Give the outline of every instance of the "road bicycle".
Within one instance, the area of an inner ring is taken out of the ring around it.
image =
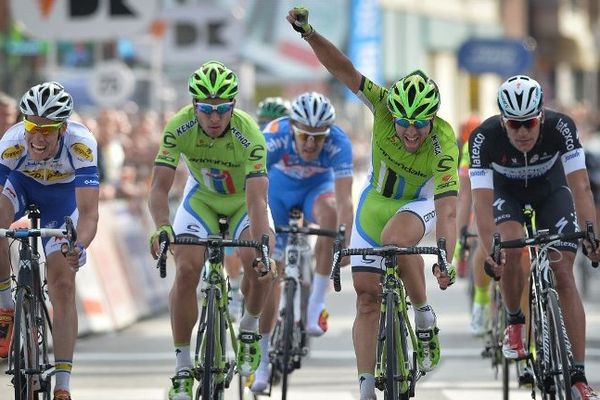
[[[270,342],[269,356],[271,365],[271,370],[269,390],[267,394],[270,395],[272,386],[281,379],[282,400],[286,400],[289,383],[289,375],[295,370],[300,368],[302,358],[308,354],[308,339],[306,331],[306,309],[312,280],[313,252],[307,236],[325,236],[342,240],[345,235],[345,229],[343,225],[336,231],[302,226],[303,215],[301,209],[295,207],[290,210],[288,225],[276,227],[276,232],[288,234],[285,250],[285,275],[283,279],[283,288],[279,305],[278,318]]]
[[[417,340],[415,332],[412,328],[408,314],[410,304],[403,284],[397,273],[397,255],[431,254],[437,256],[437,264],[442,272],[447,272],[446,241],[440,237],[436,247],[421,247],[417,246],[401,247],[390,245],[372,248],[341,248],[341,241],[334,242],[333,264],[331,277],[334,283],[334,291],[341,291],[340,270],[339,264],[342,257],[355,255],[366,256],[380,256],[384,258],[385,269],[381,279],[382,294],[376,355],[375,378],[375,385],[379,390],[384,392],[384,399],[388,400],[407,399],[414,397],[416,383],[426,373],[418,369],[417,358]]]
[[[30,228],[0,229],[0,236],[12,239],[19,242],[19,251],[17,277],[11,276],[15,283],[15,310],[12,342],[9,351],[8,369],[6,373],[13,376],[12,381],[14,386],[15,400],[51,399],[51,377],[55,368],[50,361],[50,353],[48,340],[52,333],[52,324],[46,303],[47,295],[47,282],[40,269],[40,256],[38,248],[38,238],[50,237],[67,238],[65,253],[72,250],[77,237],[73,222],[69,216],[65,217],[65,228],[57,229],[39,228],[40,212],[36,205],[28,205],[27,214],[30,221]]]
[[[269,260],[268,235],[263,235],[261,241],[225,239],[223,237],[227,225],[226,218],[219,218],[221,235],[210,235],[206,238],[199,238],[187,235],[178,235],[171,244],[165,231],[159,235],[159,250],[157,267],[160,271],[161,278],[166,276],[166,267],[167,251],[170,245],[186,245],[205,246],[208,254],[206,263],[203,269],[201,279],[201,309],[196,339],[193,376],[200,383],[195,393],[195,399],[220,400],[224,398],[224,390],[229,387],[236,369],[236,362],[238,350],[238,341],[236,333],[229,311],[228,283],[225,277],[223,266],[224,247],[245,247],[254,248],[260,252],[263,265],[269,266]],[[229,331],[229,341],[233,350],[233,359],[227,351],[228,344],[227,331]],[[261,275],[268,273],[270,269],[266,269]]]
[[[526,238],[501,242],[499,233],[494,234],[493,246],[494,259],[498,259],[500,248],[517,248],[528,247],[530,255],[529,298],[529,330],[527,334],[527,349],[535,348],[535,352],[530,352],[526,358],[528,369],[527,373],[532,370],[532,397],[535,398],[535,387],[539,390],[543,399],[550,399],[571,400],[571,382],[570,377],[573,358],[570,342],[565,327],[558,294],[555,288],[553,272],[550,266],[549,251],[557,251],[553,246],[562,241],[567,241],[579,239],[586,239],[594,246],[596,242],[592,224],[588,221],[586,231],[552,234],[546,229],[537,229],[534,221],[534,210],[529,204],[524,207],[525,228],[528,234]],[[524,383],[525,378],[520,376],[520,384]]]

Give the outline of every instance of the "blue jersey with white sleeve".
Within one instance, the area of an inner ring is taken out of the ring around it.
[[[331,126],[330,132],[324,142],[322,151],[317,159],[310,161],[303,160],[298,153],[296,148],[289,117],[284,117],[270,122],[263,131],[265,135],[268,150],[267,165],[270,179],[280,174],[299,180],[331,180],[343,177],[349,177],[353,175],[353,163],[351,142],[345,133],[336,125]]]

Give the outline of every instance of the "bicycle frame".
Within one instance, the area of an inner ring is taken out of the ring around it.
[[[395,256],[385,257],[385,271],[381,281],[382,288],[379,331],[375,372],[375,385],[379,390],[384,391],[387,385],[395,383],[386,381],[389,375],[388,370],[391,364],[387,358],[386,346],[396,343],[397,353],[396,368],[394,372],[394,380],[399,381],[399,394],[408,394],[408,397],[414,397],[415,384],[424,374],[414,368],[417,364],[416,356],[417,340],[408,315],[408,310],[410,305],[402,281],[398,278],[396,270],[397,263]],[[390,323],[394,325],[394,337],[392,341],[386,340],[386,328]],[[405,351],[412,348],[412,357]],[[406,340],[408,334],[410,346]],[[390,318],[397,314],[397,318]]]
[[[408,318],[408,302],[402,281],[397,274],[397,255],[420,254],[428,254],[437,255],[439,268],[443,272],[447,271],[446,243],[444,238],[440,238],[436,247],[399,247],[391,245],[373,248],[354,248],[342,249],[340,240],[334,242],[333,264],[331,277],[334,282],[334,289],[339,292],[341,288],[339,262],[341,257],[355,255],[367,256],[372,255],[384,257],[385,270],[382,280],[382,299],[375,372],[375,383],[377,388],[384,391],[385,400],[407,399],[414,396],[416,383],[425,373],[418,370],[416,353],[417,345],[417,339]],[[409,354],[409,340],[412,347],[412,358]]]
[[[15,322],[13,339],[9,353],[9,367],[6,373],[13,376],[13,384],[15,388],[15,399],[38,399],[40,394],[44,400],[49,400],[51,395],[51,378],[54,366],[50,363],[48,345],[48,334],[52,335],[52,324],[46,304],[46,294],[44,289],[46,281],[41,274],[39,262],[38,237],[65,237],[69,240],[68,247],[71,251],[76,240],[76,233],[70,217],[65,217],[66,229],[38,229],[40,213],[36,205],[30,205],[27,210],[31,228],[19,228],[12,230],[0,229],[0,236],[14,239],[20,242],[19,249],[19,257],[15,291]],[[11,279],[16,280],[14,274]]]
[[[228,309],[227,283],[223,269],[224,247],[252,247],[261,251],[263,264],[268,265],[268,235],[263,235],[262,241],[232,240],[224,239],[224,230],[220,235],[210,235],[204,239],[191,236],[177,236],[172,244],[181,245],[196,245],[206,247],[207,255],[201,278],[202,284],[202,302],[197,334],[193,373],[194,378],[201,383],[197,389],[195,399],[216,399],[231,384],[236,365],[235,361],[238,353],[238,339]],[[167,235],[163,231],[159,237],[160,249],[157,266],[161,272],[162,277],[164,271],[166,277],[166,255],[170,243]],[[227,330],[229,330],[231,343],[234,355],[234,359],[227,358]]]
[[[567,334],[557,292],[554,286],[554,276],[551,268],[548,253],[557,242],[586,238],[592,243],[595,236],[593,230],[592,223],[587,223],[587,232],[582,232],[551,234],[546,230],[537,230],[534,223],[534,213],[531,206],[525,206],[524,213],[527,238],[501,242],[498,233],[494,237],[494,254],[498,254],[499,248],[511,248],[528,247],[530,253],[529,292],[529,329],[527,337],[527,346],[531,349],[531,340],[535,345],[535,355],[529,354],[526,361],[533,368],[535,385],[532,386],[532,396],[535,396],[535,386],[539,389],[544,397],[548,395],[571,400],[570,369],[573,364],[572,348]],[[565,387],[556,388],[557,382]]]
[[[288,374],[301,367],[301,358],[308,354],[306,326],[306,306],[310,289],[312,269],[312,251],[307,239],[307,235],[327,236],[335,238],[343,237],[345,230],[343,225],[336,231],[314,228],[302,227],[302,211],[295,207],[290,211],[289,225],[276,227],[277,233],[288,233],[287,244],[285,250],[285,268],[284,287],[282,291],[279,306],[279,316],[271,339],[269,355],[273,367],[271,373],[269,389],[270,394],[276,372],[280,372],[282,376],[282,400],[287,399]]]

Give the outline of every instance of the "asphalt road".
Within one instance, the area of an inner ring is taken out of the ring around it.
[[[171,343],[168,315],[164,314],[138,323],[120,332],[83,338],[78,341],[72,378],[72,394],[74,400],[116,399],[121,400],[142,400],[165,399],[174,366],[174,358]],[[469,335],[467,331],[469,316],[467,310],[466,283],[462,280],[445,292],[438,290],[433,277],[428,277],[429,300],[435,309],[441,334],[442,360],[436,370],[428,374],[418,382],[416,399],[465,400],[501,400],[501,384],[494,377],[489,360],[481,358],[482,341]],[[354,299],[349,270],[343,270],[343,291],[339,293],[330,292],[328,299],[330,314],[330,329],[326,335],[311,342],[311,352],[300,370],[292,375],[289,399],[333,400],[358,399],[357,382],[350,332],[354,313]],[[600,390],[600,293],[593,290],[586,304],[588,327],[588,356],[586,365],[588,378]],[[12,399],[12,389],[7,376],[3,374],[0,378],[0,399]],[[530,391],[517,389],[515,383],[511,399],[530,399]],[[238,398],[233,387],[225,398],[230,399]],[[597,284],[600,271],[595,271],[590,282]],[[272,398],[280,398],[275,388]]]

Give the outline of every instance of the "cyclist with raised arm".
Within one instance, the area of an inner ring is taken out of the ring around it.
[[[19,106],[24,120],[10,127],[0,141],[0,228],[8,228],[13,221],[22,217],[29,204],[37,204],[41,214],[40,226],[46,228],[58,228],[57,221],[63,221],[65,216],[70,216],[76,225],[78,241],[73,251],[64,255],[61,250],[67,239],[46,238],[42,241],[46,257],[48,289],[49,297],[53,307],[53,345],[55,373],[54,400],[70,400],[70,377],[77,332],[77,316],[75,298],[75,277],[77,269],[86,263],[86,250],[96,234],[98,218],[99,181],[97,163],[97,143],[92,133],[83,125],[69,119],[73,109],[73,99],[58,82],[46,82],[31,87],[22,97]],[[11,296],[11,273],[7,240],[3,237],[0,241],[0,357],[7,357],[13,329],[14,305]]]
[[[158,237],[161,231],[167,232],[171,239],[176,235],[190,235],[202,238],[219,233],[219,215],[228,216],[231,236],[235,239],[260,240],[263,234],[269,234],[274,243],[273,225],[267,205],[268,179],[266,169],[267,157],[265,140],[256,123],[247,113],[235,107],[238,90],[238,80],[236,74],[220,62],[210,60],[189,76],[188,87],[193,102],[177,112],[167,123],[163,132],[160,148],[156,157],[149,200],[149,208],[158,230],[150,238],[151,251],[155,258],[158,248]],[[199,246],[174,246],[176,273],[170,296],[170,310],[176,362],[175,372],[168,399],[187,400],[192,398],[193,382],[190,349],[191,334],[198,317],[197,297],[196,292],[206,252]],[[253,266],[258,255],[251,249],[240,249],[239,253],[244,269],[242,286],[245,302],[245,311],[240,323],[237,368],[240,374],[248,376],[258,367],[260,360],[258,325],[265,298],[272,286],[275,269],[268,275],[261,278]],[[168,193],[173,183],[178,162],[182,156],[190,172],[182,200],[171,226],[168,204]],[[260,269],[267,267],[258,262]]]
[[[269,203],[276,225],[288,225],[290,209],[301,206],[305,222],[318,224],[321,229],[335,230],[339,224],[345,224],[350,229],[353,217],[352,189],[353,175],[352,147],[348,137],[339,126],[335,125],[335,109],[328,98],[318,92],[306,92],[293,100],[289,117],[280,118],[269,123],[263,131],[267,140],[269,180]],[[325,307],[325,296],[329,286],[332,261],[333,238],[319,236],[316,242],[315,251],[316,268],[313,278],[307,309],[307,334],[320,337],[326,332],[328,313]],[[252,390],[260,392],[266,388],[269,379],[268,358],[269,337],[275,321],[277,307],[273,307],[271,315],[264,314],[261,324],[261,347],[263,354],[261,365],[256,372]],[[284,270],[284,250],[287,239],[287,234],[278,234],[274,256]],[[279,299],[271,299],[276,306]]]
[[[437,238],[446,237],[448,249],[454,249],[456,235],[455,218],[458,183],[457,171],[458,153],[455,134],[447,122],[436,116],[440,103],[439,91],[435,82],[420,70],[409,73],[387,89],[376,84],[359,72],[345,55],[308,23],[308,9],[295,8],[289,11],[287,19],[295,30],[307,41],[322,64],[364,102],[374,114],[372,141],[371,169],[368,182],[361,193],[351,236],[351,247],[372,247],[388,244],[411,246],[418,244],[427,233],[435,227]],[[357,311],[353,329],[353,340],[356,357],[361,400],[375,399],[374,378],[377,332],[380,305],[382,262],[381,257],[363,258],[354,255],[351,259],[354,286],[357,296]],[[418,366],[421,371],[431,371],[441,359],[435,313],[427,301],[423,258],[418,255],[398,257],[399,271],[415,310],[415,324],[418,340]],[[446,274],[436,267],[435,272],[440,287],[444,289],[455,281],[455,269],[451,266]]]
[[[522,209],[526,203],[535,209],[537,229],[549,229],[551,233],[566,233],[585,228],[585,221],[592,221],[596,226],[596,216],[583,152],[574,122],[569,116],[543,107],[543,94],[540,84],[529,76],[519,75],[508,79],[499,87],[497,98],[500,113],[484,121],[471,136],[469,143],[470,163],[470,177],[480,242],[487,254],[491,254],[493,232],[499,231],[503,240],[512,240],[524,237]],[[550,259],[567,331],[573,349],[574,367],[571,377],[574,399],[599,399],[587,382],[584,369],[585,349],[585,313],[573,276],[573,264],[578,242],[559,242],[556,247],[561,256]],[[504,356],[513,359],[525,358],[527,354],[523,341],[525,318],[519,303],[526,278],[522,273],[520,249],[505,249],[505,262],[498,265],[489,255],[486,260],[486,272],[502,279],[503,298],[509,318],[503,345]],[[583,241],[588,257],[593,261],[600,261],[600,248],[592,252],[590,243]]]
[[[280,97],[276,96],[277,97],[268,97],[259,102],[256,112],[257,121],[261,130],[263,130],[268,123],[279,118],[288,116],[290,112],[290,102]]]

